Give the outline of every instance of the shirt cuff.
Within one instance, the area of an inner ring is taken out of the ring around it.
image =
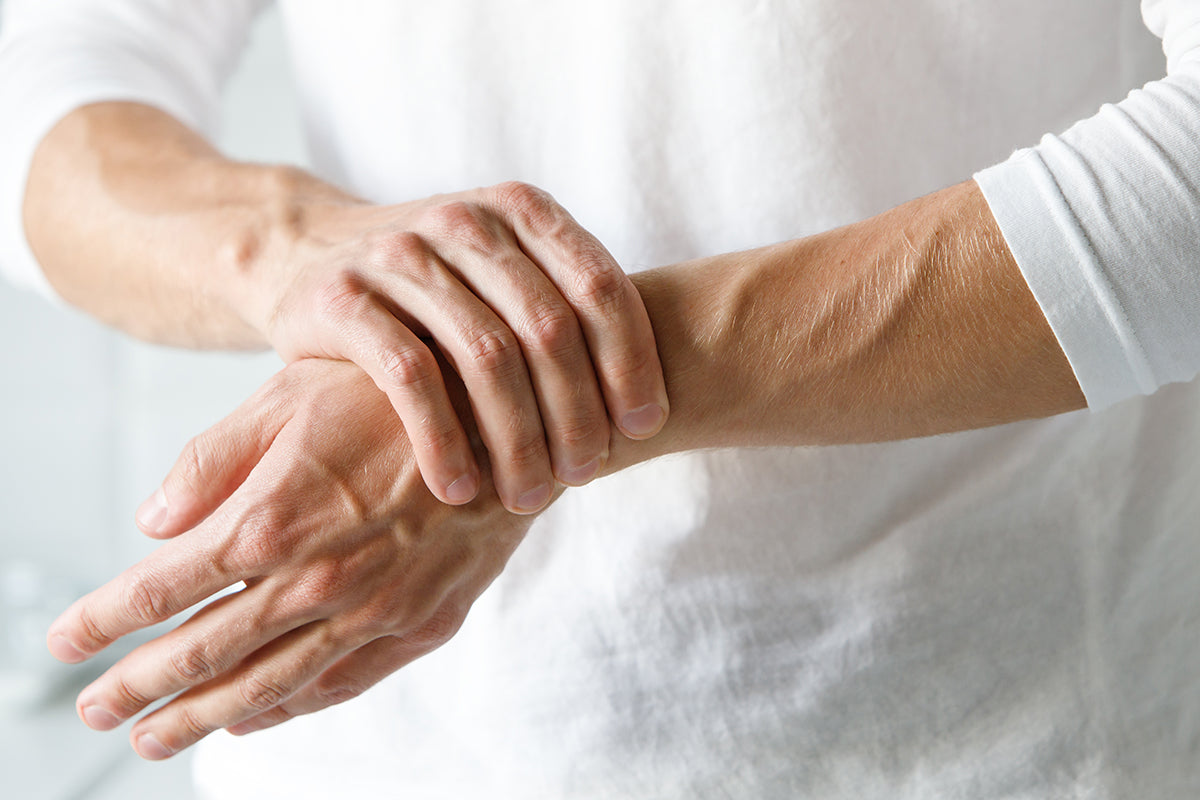
[[[1090,409],[1101,409],[1134,395],[1150,394],[1158,388],[1157,381],[1105,274],[1094,247],[1047,164],[1036,149],[1019,150],[1010,159],[974,175],[1025,280],[1068,359]]]

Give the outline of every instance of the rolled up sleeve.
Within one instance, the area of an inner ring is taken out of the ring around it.
[[[52,299],[56,298],[25,238],[21,212],[30,165],[38,144],[59,120],[76,108],[100,101],[133,101],[159,107],[205,135],[213,136],[217,125],[221,87],[235,65],[254,17],[267,3],[258,0],[6,0],[0,30],[0,119],[6,120],[0,127],[0,269],[9,280]]]
[[[1168,68],[1166,77],[1149,84],[1060,135],[1047,135],[1040,143],[975,176],[1031,290],[1071,364],[1090,407],[1099,409],[1136,395],[1150,394],[1167,383],[1191,381],[1200,373],[1200,3],[1193,0],[1144,0],[1142,7],[1146,23],[1164,42]]]

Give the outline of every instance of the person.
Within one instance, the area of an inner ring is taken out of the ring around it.
[[[1200,215],[1200,5],[1186,0],[1143,0],[1140,11],[1167,51],[1167,77],[1149,75],[1134,2],[725,3],[363,2],[351,9],[297,0],[283,4],[317,174],[227,162],[204,141],[217,90],[260,3],[8,2],[0,52],[0,106],[22,112],[4,131],[1,260],[14,274],[137,334],[179,344],[275,346],[291,363],[221,424],[195,438],[138,519],[162,548],[71,607],[49,632],[52,652],[78,662],[125,634],[245,583],[120,661],[78,697],[87,724],[107,729],[182,691],[131,726],[135,750],[164,758],[206,737],[195,768],[203,797],[326,797],[349,786],[368,797],[858,797],[1175,796],[1196,788],[1200,710],[1191,580],[1200,416],[1193,234]],[[531,296],[578,320],[553,348],[521,324]],[[566,419],[609,420],[575,451]],[[457,348],[485,320],[504,347]],[[1000,161],[1015,146],[1079,118],[1069,131]],[[477,357],[498,351],[509,366],[478,370]],[[528,375],[501,387],[494,373]]]

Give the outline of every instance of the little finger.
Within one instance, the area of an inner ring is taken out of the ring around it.
[[[161,760],[182,751],[215,730],[234,725],[277,706],[334,663],[345,653],[345,646],[334,633],[329,621],[318,621],[284,635],[243,661],[236,671],[192,689],[140,720],[131,730],[130,738],[136,753],[149,760]]]

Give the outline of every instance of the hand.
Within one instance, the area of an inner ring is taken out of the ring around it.
[[[177,753],[220,727],[242,734],[349,699],[409,662],[441,645],[456,632],[474,600],[497,576],[531,524],[531,517],[510,515],[487,486],[471,504],[455,508],[440,503],[424,487],[410,447],[387,400],[356,366],[341,362],[306,360],[289,365],[225,420],[190,442],[163,485],[177,504],[169,525],[158,535],[176,537],[116,579],[74,603],[51,627],[47,644],[58,659],[74,663],[92,656],[123,635],[167,619],[243,580],[246,588],[211,602],[176,629],[136,649],[81,692],[77,704],[82,719],[94,729],[109,730],[162,697],[183,693],[137,722],[130,735],[137,753],[154,760]]]
[[[547,193],[516,182],[394,206],[373,206],[297,169],[229,161],[171,115],[137,102],[94,103],[70,113],[44,138],[31,165],[23,213],[34,252],[62,297],[109,323],[150,341],[197,347],[274,347],[288,362],[311,356],[356,362],[390,398],[407,432],[429,489],[446,503],[463,504],[477,493],[481,475],[459,418],[452,411],[433,352],[446,356],[466,384],[502,501],[512,511],[530,513],[547,503],[556,482],[578,486],[598,474],[610,449],[610,417],[624,439],[654,436],[669,412],[654,335],[639,294],[608,252]],[[173,523],[173,498],[156,494],[142,508],[138,523],[147,534]]]
[[[638,292],[604,247],[547,194],[523,183],[510,184],[387,207],[347,203],[316,206],[299,217],[300,243],[282,258],[269,259],[262,301],[250,315],[286,361],[312,356],[356,362],[388,397],[403,422],[429,489],[447,504],[470,501],[479,486],[478,470],[461,423],[451,408],[439,368],[424,338],[429,336],[465,382],[502,502],[517,514],[535,512],[549,502],[555,483],[582,485],[599,473],[609,453],[610,419],[626,436],[639,439],[654,435],[664,424],[669,406],[653,332]]]

